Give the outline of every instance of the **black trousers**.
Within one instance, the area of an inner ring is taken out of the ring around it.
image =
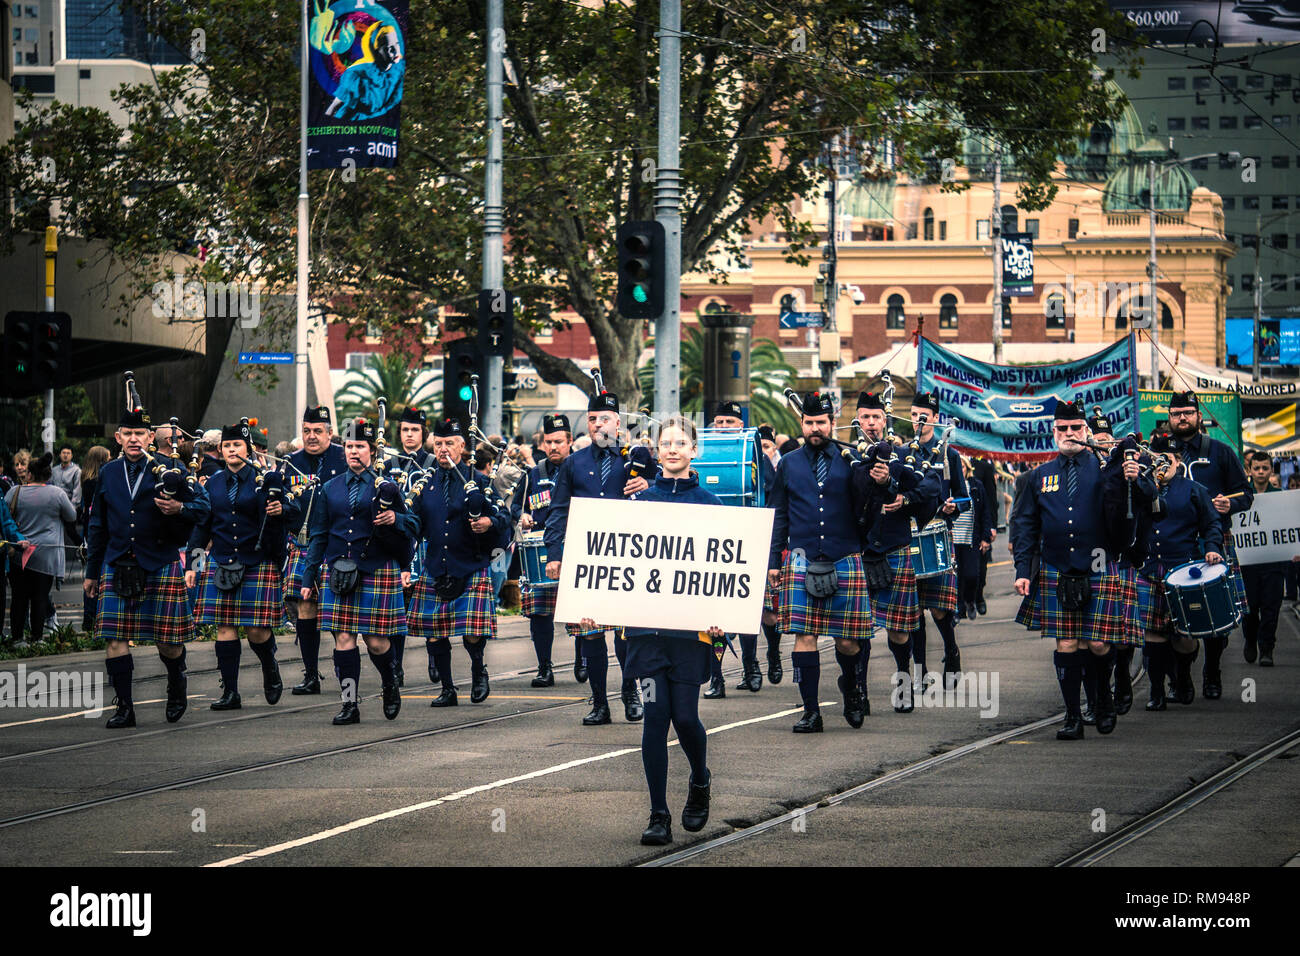
[[[54,576],[23,568],[11,580],[15,586],[12,601],[11,631],[15,641],[21,640],[25,625],[30,621],[31,629],[31,641],[36,642],[41,640],[45,623],[50,614],[50,593],[54,580]]]
[[[1241,569],[1246,589],[1247,601],[1249,610],[1242,622],[1243,634],[1247,642],[1256,642],[1262,647],[1272,647],[1275,643],[1277,624],[1282,601],[1286,570],[1284,566],[1275,564],[1243,565]]]

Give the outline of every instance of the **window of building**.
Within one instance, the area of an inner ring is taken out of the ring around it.
[[[1235,209],[1235,197],[1226,197],[1222,197],[1222,208],[1226,211],[1230,211]]]
[[[940,329],[956,329],[958,324],[957,300],[955,295],[948,293],[942,296],[940,302],[939,325]]]
[[[91,69],[81,68],[79,70],[79,79],[86,80],[91,79]]]
[[[1013,299],[1009,296],[1003,296],[1001,302],[1002,305],[1000,319],[1002,329],[1008,330],[1012,329],[1013,312],[1012,305]]]
[[[1274,89],[1287,88],[1291,87],[1291,76],[1286,74],[1279,74],[1281,73],[1273,75],[1273,85]]]
[[[1219,123],[1219,128],[1223,130],[1230,130],[1237,129],[1237,116],[1220,116]]]
[[[1073,218],[1068,220],[1068,238],[1072,239],[1076,238],[1079,230],[1079,220]]]
[[[1189,169],[1200,170],[1204,170],[1208,169],[1208,157],[1202,157],[1189,161],[1187,165]]]
[[[1026,219],[1024,222],[1024,232],[1034,238],[1038,238],[1039,232],[1039,219]]]
[[[15,50],[14,53],[14,66],[22,66],[22,55],[21,51]]]
[[[1181,117],[1167,117],[1167,129],[1170,131],[1181,131],[1185,130],[1186,126],[1185,118]]]
[[[13,42],[17,43],[21,42],[21,38],[22,32],[21,28],[13,28],[12,32],[13,36]]]
[[[1172,76],[1168,78],[1168,90],[1181,90],[1185,89],[1185,77],[1179,76]]]
[[[1161,326],[1162,330],[1172,330],[1174,326],[1173,316],[1169,307],[1166,303],[1161,303]]]
[[[1276,155],[1271,158],[1273,168],[1278,169],[1286,169],[1290,167],[1290,155]]]
[[[1289,128],[1291,125],[1291,118],[1290,114],[1277,114],[1272,116],[1272,125],[1279,128]]]
[[[933,241],[935,236],[934,233],[934,226],[935,222],[933,208],[927,207],[923,213],[923,233],[925,241]]]
[[[1259,90],[1265,88],[1265,77],[1261,75],[1248,75],[1246,78],[1246,89],[1251,90]]]
[[[14,19],[19,19],[22,15],[22,5],[19,3],[11,3],[11,9],[12,15]]]
[[[1268,287],[1265,291],[1274,291],[1285,290],[1289,277],[1283,274],[1272,274],[1270,277],[1270,283]]]
[[[1244,249],[1252,249],[1256,247],[1258,240],[1257,235],[1250,233],[1243,233],[1241,237],[1241,247]]]
[[[29,51],[24,54],[25,65],[39,65],[39,54],[35,51]]]
[[[27,4],[24,7],[25,16],[34,19],[39,19],[39,5]]]
[[[947,225],[946,221],[940,221],[938,225],[939,227],[939,240],[944,242],[947,238]]]
[[[976,240],[988,239],[990,235],[990,221],[986,219],[976,220]]]
[[[1242,198],[1242,208],[1245,210],[1259,210],[1259,198],[1255,196],[1247,196]]]
[[[363,371],[367,366],[367,360],[372,353],[364,352],[355,352],[346,354],[346,367],[348,370]]]
[[[1001,216],[1002,220],[1001,229],[1002,233],[1015,232],[1019,232],[1018,223],[1018,212],[1015,206],[1011,205],[1004,205],[1001,209]]]
[[[1218,165],[1220,170],[1232,169],[1236,168],[1239,160],[1231,158],[1227,153],[1221,153],[1218,158]]]
[[[887,302],[886,325],[887,329],[905,329],[905,322],[904,301],[902,296],[896,293],[889,296]]]
[[[1053,293],[1047,297],[1044,310],[1046,329],[1051,330],[1055,329],[1062,330],[1066,328],[1066,303],[1065,296],[1060,293]]]
[[[906,226],[905,238],[909,240],[913,240],[917,238],[918,234],[918,228],[917,223],[911,222]]]
[[[1272,209],[1277,210],[1285,210],[1289,208],[1289,197],[1285,196],[1274,196],[1272,199]]]
[[[23,31],[25,42],[34,44],[39,42],[39,30],[36,28],[27,28]]]
[[[1243,124],[1244,128],[1249,130],[1262,129],[1262,117],[1251,115],[1243,118]]]
[[[1196,116],[1191,118],[1191,129],[1195,131],[1206,131],[1210,129],[1209,116]]]
[[[1211,85],[1211,78],[1208,76],[1197,76],[1193,78],[1193,90],[1208,90]]]
[[[1243,273],[1241,277],[1241,291],[1246,292],[1254,292],[1254,278],[1252,273]]]
[[[1237,77],[1234,75],[1230,75],[1219,78],[1223,88],[1229,90],[1233,90],[1237,89],[1238,83]]]

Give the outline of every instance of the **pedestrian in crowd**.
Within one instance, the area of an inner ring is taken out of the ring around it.
[[[107,446],[95,445],[88,450],[81,468],[81,533],[84,540],[91,520],[92,503],[94,502],[101,468],[111,460],[111,454]],[[97,598],[83,591],[83,606],[82,629],[89,634],[94,628]]]
[[[75,520],[76,510],[64,489],[51,483],[52,455],[48,454],[29,462],[29,483],[11,490],[6,497],[6,503],[20,533],[36,545],[35,551],[13,577],[15,584],[12,608],[12,633],[16,641],[21,641],[25,624],[30,620],[32,642],[41,641],[46,620],[50,617],[50,593],[55,579],[62,577],[65,571],[64,546],[64,524]]]
[[[986,613],[983,597],[982,582],[995,531],[991,523],[989,511],[984,502],[985,484],[976,477],[972,461],[963,457],[962,466],[971,498],[971,508],[960,516],[954,526],[954,537],[958,571],[958,591],[957,618],[975,620],[977,613]]]
[[[78,515],[82,504],[81,491],[81,469],[73,460],[73,447],[65,443],[59,447],[57,460],[52,470],[50,484],[62,488],[69,498]],[[73,546],[80,545],[81,539],[77,529],[77,523],[75,519],[64,524],[65,540]]]
[[[6,543],[0,546],[0,627],[5,617],[9,566],[11,562],[17,567],[21,566],[22,556],[31,546],[20,532],[10,513],[4,498],[0,496],[0,538]]]
[[[29,475],[29,467],[31,459],[31,454],[29,450],[25,449],[21,449],[12,456],[13,477],[16,484],[25,484],[30,480]]]

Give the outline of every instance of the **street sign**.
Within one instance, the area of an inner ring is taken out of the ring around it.
[[[779,327],[784,329],[803,328],[818,328],[822,326],[824,321],[824,314],[820,311],[786,311],[779,314]]]
[[[294,352],[240,352],[238,358],[238,364],[294,364]]]

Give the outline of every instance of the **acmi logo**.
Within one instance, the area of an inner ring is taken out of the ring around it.
[[[57,928],[130,927],[136,937],[148,936],[151,931],[151,893],[82,893],[75,884],[68,893],[58,893],[51,897],[50,925]]]

